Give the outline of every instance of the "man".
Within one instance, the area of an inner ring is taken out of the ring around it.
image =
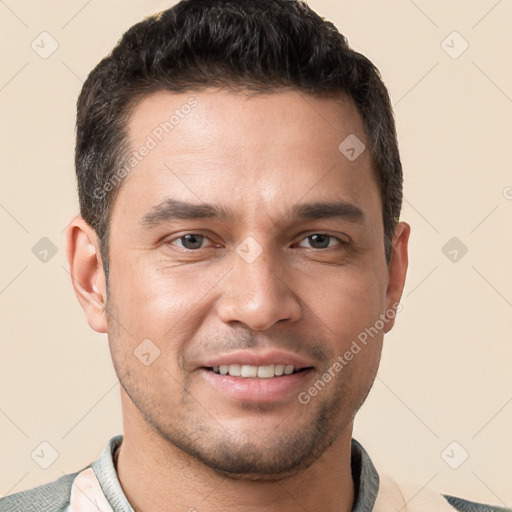
[[[399,221],[402,196],[402,173],[389,97],[376,69],[365,57],[353,51],[335,28],[297,0],[187,0],[130,28],[110,55],[95,68],[84,85],[78,104],[76,161],[81,213],[68,228],[68,257],[74,288],[92,329],[108,335],[113,362],[120,383],[125,435],[111,438],[98,461],[42,487],[5,497],[0,504],[5,511],[275,511],[478,511],[505,510],[427,491],[411,499],[402,484],[376,470],[364,448],[352,436],[353,420],[371,388],[378,368],[384,334],[392,328],[406,277],[409,225]]]

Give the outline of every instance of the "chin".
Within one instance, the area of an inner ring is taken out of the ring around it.
[[[336,428],[333,424],[332,409],[327,407],[317,411],[316,415],[307,422],[302,421],[300,425],[293,419],[281,419],[281,423],[273,421],[269,428],[265,428],[265,421],[255,418],[249,424],[244,420],[242,424],[238,421],[228,429],[218,423],[212,424],[206,428],[191,428],[186,431],[163,432],[159,428],[159,433],[165,441],[211,470],[230,479],[254,481],[277,481],[294,475],[310,466],[321,457],[338,436],[342,428]]]

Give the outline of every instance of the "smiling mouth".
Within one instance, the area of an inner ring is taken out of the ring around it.
[[[310,367],[298,368],[292,365],[274,364],[259,366],[240,364],[230,364],[211,367],[206,367],[207,370],[219,375],[228,375],[234,377],[261,379],[269,379],[287,376],[305,371],[312,368]]]

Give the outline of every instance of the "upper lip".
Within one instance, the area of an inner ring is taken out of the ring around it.
[[[203,362],[200,366],[204,368],[209,368],[224,365],[238,364],[256,366],[264,366],[274,364],[293,365],[296,370],[306,368],[313,367],[312,362],[307,359],[292,353],[284,351],[274,350],[256,351],[240,350],[216,356]]]

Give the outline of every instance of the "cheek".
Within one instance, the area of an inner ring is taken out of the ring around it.
[[[139,320],[143,320],[144,325],[149,326],[157,319],[164,320],[184,312],[186,304],[194,300],[194,288],[198,283],[187,287],[179,275],[180,270],[176,269],[172,272],[161,270],[152,258],[139,257],[135,256],[119,259],[112,265],[111,284],[112,294],[115,294],[120,313],[132,322]]]
[[[111,294],[115,299],[117,318],[125,330],[119,333],[123,338],[134,338],[126,344],[133,350],[132,344],[138,345],[141,341],[147,338],[153,341],[161,351],[162,360],[166,359],[166,365],[176,365],[177,358],[184,350],[205,318],[215,290],[226,271],[221,268],[210,269],[202,268],[169,267],[153,258],[128,257],[113,264]]]
[[[335,337],[335,343],[338,352],[345,349],[354,340],[373,326],[384,311],[385,305],[385,285],[382,279],[369,269],[363,270],[340,269],[339,273],[333,272],[326,281],[327,285],[323,292],[319,291],[313,294],[309,293],[309,299],[312,309],[328,329],[329,337]]]

